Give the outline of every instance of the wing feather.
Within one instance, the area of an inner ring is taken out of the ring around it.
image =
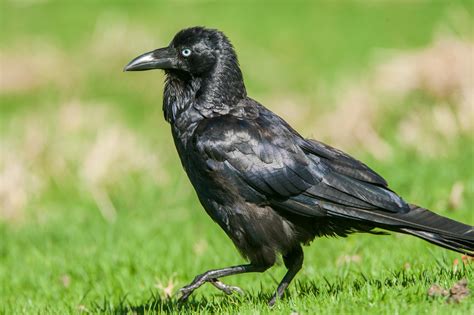
[[[291,204],[295,207],[294,211],[310,216],[312,207],[314,216],[320,215],[326,203],[368,210],[380,210],[392,212],[407,212],[408,206],[400,197],[386,187],[386,181],[365,165],[342,152],[331,148],[315,141],[303,139],[284,124],[274,122],[276,116],[261,115],[251,120],[244,120],[231,115],[225,115],[204,121],[196,131],[196,142],[198,150],[205,155],[209,166],[219,162],[230,171],[225,173],[235,176],[260,193],[264,195],[269,204],[285,201],[287,205]]]

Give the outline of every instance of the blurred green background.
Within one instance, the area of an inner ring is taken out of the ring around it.
[[[226,297],[212,288],[204,285],[190,303],[180,308],[169,295],[207,269],[243,263],[226,235],[205,215],[182,169],[161,110],[163,74],[159,72],[122,73],[123,66],[136,55],[168,44],[178,29],[198,25],[222,29],[232,41],[238,53],[249,95],[282,116],[304,135],[322,140],[365,161],[388,180],[392,188],[408,200],[460,221],[474,224],[474,46],[473,1],[376,1],[214,2],[1,0],[0,15],[0,314],[196,312],[229,313],[290,313],[465,314],[474,312],[474,299],[470,297],[457,304],[446,304],[444,297],[428,298],[427,290],[434,282],[448,288],[461,278],[474,279],[472,263],[458,255],[409,237],[355,235],[347,239],[317,239],[305,251],[305,266],[290,290],[290,295],[271,311],[265,304],[285,270],[281,265],[263,274],[231,277],[226,281],[244,288],[247,295]]]

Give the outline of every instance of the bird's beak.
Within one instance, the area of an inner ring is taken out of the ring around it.
[[[140,71],[156,69],[171,69],[175,67],[176,63],[176,53],[173,48],[168,47],[164,47],[150,52],[145,53],[135,58],[131,61],[124,67],[124,71]]]

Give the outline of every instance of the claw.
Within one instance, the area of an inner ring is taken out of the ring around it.
[[[215,286],[218,289],[229,295],[235,292],[243,295],[244,293],[242,289],[236,286],[232,286],[224,284],[224,283],[217,279],[209,279],[203,280],[197,277],[192,283],[180,289],[177,293],[181,295],[178,300],[179,304],[185,302],[194,291],[195,290],[200,287],[203,283],[208,282]]]
[[[232,294],[230,293],[237,292],[243,295],[243,290],[238,287],[234,286],[230,286],[225,284],[217,279],[221,276],[226,276],[250,272],[262,272],[269,268],[266,266],[264,266],[249,264],[247,265],[241,265],[208,271],[195,277],[195,279],[188,285],[180,289],[177,293],[181,294],[181,296],[178,300],[179,303],[186,301],[191,294],[202,285],[207,282],[209,282],[217,288],[227,294]]]
[[[179,289],[178,293],[181,294],[181,295],[178,300],[179,303],[185,302],[188,298],[193,292],[196,289],[189,286],[182,287],[184,288]]]
[[[277,298],[276,294],[275,296],[274,294],[271,299],[268,301],[268,305],[269,307],[273,307],[276,302]]]
[[[211,279],[208,281],[218,289],[229,295],[233,293],[234,292],[236,292],[242,295],[244,294],[243,290],[240,288],[236,286],[227,285],[217,279]]]

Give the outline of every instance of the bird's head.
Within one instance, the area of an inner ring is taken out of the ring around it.
[[[203,117],[212,113],[220,112],[225,113],[247,95],[241,71],[239,67],[236,54],[228,38],[221,31],[199,27],[193,27],[179,31],[167,47],[157,49],[138,56],[125,66],[124,71],[139,71],[157,69],[161,69],[165,71],[167,78],[165,85],[163,101],[163,109],[166,121],[174,122],[176,117],[192,103],[194,108],[199,109]]]
[[[232,46],[226,36],[218,30],[201,27],[193,27],[182,30],[175,35],[169,46],[151,51],[141,55],[135,58],[125,66],[124,71],[140,71],[156,69],[160,69],[164,70],[168,73],[186,73],[194,77],[204,76],[213,70],[219,62],[223,59],[234,62],[237,67],[237,59]]]

